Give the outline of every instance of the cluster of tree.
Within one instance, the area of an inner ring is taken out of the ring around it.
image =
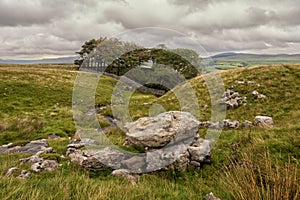
[[[199,54],[193,50],[180,48],[176,49],[167,49],[165,45],[161,44],[156,47],[158,48],[145,48],[129,42],[124,42],[114,38],[109,39],[107,38],[101,38],[97,39],[93,39],[85,42],[82,46],[81,51],[77,52],[80,56],[80,58],[74,62],[82,68],[97,69],[102,69],[109,73],[115,74],[119,76],[126,74],[126,76],[130,76],[128,72],[135,69],[135,73],[140,75],[136,76],[131,73],[131,78],[135,77],[136,81],[141,83],[146,79],[151,87],[161,87],[156,84],[152,84],[148,82],[153,82],[160,80],[161,84],[165,84],[164,81],[174,82],[170,79],[175,79],[175,83],[180,80],[174,76],[176,73],[183,77],[186,79],[192,78],[198,75],[201,70]],[[147,67],[143,67],[145,63],[151,64]],[[155,75],[157,80],[151,80]],[[165,89],[173,86],[169,86],[161,88]],[[168,68],[168,70],[163,70],[164,68]]]

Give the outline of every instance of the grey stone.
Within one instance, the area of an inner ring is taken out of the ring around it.
[[[256,116],[254,119],[253,123],[256,127],[257,126],[265,128],[270,128],[274,127],[274,123],[272,118],[267,116]]]
[[[19,179],[29,179],[31,175],[31,173],[25,170],[22,170],[20,175],[16,177]]]
[[[11,145],[7,147],[1,148],[0,149],[0,153],[15,153],[30,154],[34,154],[48,147],[48,144],[46,140],[44,139],[40,139],[42,140],[38,140],[32,141],[28,143],[24,146],[17,146],[11,147]]]
[[[215,122],[214,124],[214,122],[210,122],[209,127],[209,128],[214,129],[221,129],[220,123],[219,122]]]
[[[79,149],[85,146],[84,143],[72,143],[68,145],[67,148],[70,148]]]
[[[199,125],[199,129],[208,128],[211,124],[211,122],[209,121],[203,121],[205,122],[200,122]]]
[[[31,166],[31,169],[32,171],[37,173],[45,171],[53,171],[60,167],[61,166],[57,161],[53,160],[43,160],[43,161],[35,163]]]
[[[11,167],[13,168],[9,168],[6,173],[5,175],[8,176],[10,176],[15,172],[19,170],[19,168],[15,167]]]
[[[239,122],[236,120],[233,121],[228,119],[224,119],[226,120],[223,120],[223,129],[235,129],[239,128]]]
[[[215,197],[213,193],[211,192],[205,196],[205,199],[208,200],[222,200],[219,198]]]
[[[130,169],[136,173],[143,173],[141,172],[145,171],[146,163],[145,157],[141,156],[132,156],[132,157],[126,160],[122,161],[122,167],[123,165],[125,169]]]
[[[246,120],[246,122],[245,120],[242,124],[242,128],[244,129],[248,129],[252,127],[253,126],[251,121]]]
[[[188,147],[188,152],[189,152],[191,157],[191,161],[196,161],[201,163],[208,162],[208,163],[210,162],[211,154],[210,144],[208,140],[201,140],[203,141],[201,145],[196,147],[194,146],[192,146]]]
[[[27,158],[23,158],[18,161],[22,164],[28,163],[32,164],[42,162],[43,160],[43,158],[41,158],[37,155],[32,155],[34,156],[31,156]]]
[[[263,99],[267,98],[267,96],[263,94],[260,94],[256,97],[259,99]]]
[[[253,95],[251,96],[255,96],[259,95],[259,91],[258,93],[255,89],[251,94]]]
[[[186,151],[186,152],[179,155],[175,162],[174,162],[167,168],[172,168],[183,171],[186,171],[188,167],[190,164],[190,155],[188,151]]]
[[[173,111],[162,113],[154,117],[147,117],[141,118],[135,122],[127,123],[125,126],[126,132],[126,139],[129,143],[145,147],[156,148],[163,147],[169,143],[176,140],[184,138],[193,137],[197,134],[198,130],[199,122],[194,116],[189,113],[185,112]]]

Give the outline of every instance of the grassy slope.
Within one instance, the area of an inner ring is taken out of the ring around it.
[[[273,117],[276,125],[275,129],[265,130],[258,128],[248,130],[224,130],[213,152],[213,164],[205,166],[202,170],[183,173],[170,171],[166,172],[158,172],[142,176],[137,186],[131,186],[125,180],[108,177],[109,172],[100,172],[95,173],[83,171],[68,163],[68,159],[61,159],[63,167],[52,173],[34,174],[30,180],[22,181],[2,176],[6,169],[18,164],[19,155],[0,155],[0,173],[1,199],[68,199],[72,198],[83,199],[135,199],[201,199],[205,193],[212,191],[223,199],[231,199],[232,195],[226,186],[228,177],[224,173],[224,165],[230,165],[228,159],[232,154],[234,159],[242,162],[245,154],[259,165],[265,159],[264,154],[267,148],[270,153],[272,161],[278,160],[278,166],[290,159],[291,164],[299,164],[300,152],[300,125],[299,120],[300,114],[299,103],[300,65],[282,65],[239,69],[221,73],[226,89],[238,80],[255,81],[261,87],[240,85],[236,90],[242,95],[248,97],[247,105],[234,110],[227,111],[227,118],[242,121],[246,119],[251,120],[257,115],[268,115]],[[64,136],[71,136],[75,130],[72,118],[71,108],[72,88],[76,75],[75,71],[60,68],[46,69],[40,66],[15,66],[5,65],[0,67],[0,110],[0,143],[15,142],[21,143],[32,139],[45,137],[52,132]],[[148,115],[148,111],[152,105],[160,104],[167,110],[177,110],[179,106],[173,93],[170,92],[161,98],[135,93],[130,102],[130,112],[133,119]],[[199,100],[200,110],[200,120],[209,120],[211,111],[202,109],[204,104],[210,105],[210,99],[203,80],[199,77],[190,81]],[[116,82],[112,78],[105,77],[101,80],[97,90],[96,103],[102,105],[110,104],[110,95]],[[50,143],[60,153],[64,152],[64,147],[68,141],[66,138]],[[252,98],[250,94],[255,89],[269,97],[265,100],[259,100]],[[121,145],[119,131],[113,130],[110,139]],[[101,111],[102,114],[112,114],[109,108]],[[183,85],[176,89],[185,92]],[[205,136],[205,129],[199,134]],[[146,102],[150,104],[143,105]]]

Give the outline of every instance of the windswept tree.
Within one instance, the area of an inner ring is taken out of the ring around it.
[[[155,70],[155,66],[165,66],[174,69],[175,72],[181,74],[186,79],[192,78],[198,75],[201,68],[200,65],[200,59],[197,52],[189,49],[185,49],[181,48],[177,49],[167,49],[166,45],[162,44],[158,45],[158,48],[145,48],[130,42],[124,42],[114,38],[100,38],[96,40],[95,39],[85,42],[82,46],[82,50],[76,53],[80,54],[80,59],[74,62],[84,68],[95,69],[99,70],[99,66],[104,66],[105,71],[119,76],[125,74],[132,69],[141,66],[146,62],[154,63],[153,67],[144,70]],[[146,79],[147,75],[148,72],[144,72]],[[143,78],[142,74],[139,78]]]
[[[106,37],[101,37],[98,39],[92,39],[88,41],[85,42],[81,47],[82,49],[78,52],[75,53],[79,54],[80,58],[74,61],[74,64],[81,66],[83,62],[87,57],[99,44],[107,39]]]

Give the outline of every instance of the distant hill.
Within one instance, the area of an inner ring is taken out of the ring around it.
[[[300,54],[260,54],[256,54],[242,53],[226,52],[228,53],[223,53],[215,55],[211,57],[212,59],[221,60],[259,60],[263,59],[267,60],[269,59],[273,59],[290,60],[300,60]]]
[[[28,60],[8,60],[0,59],[0,63],[5,64],[73,64],[75,59],[78,59],[78,57],[74,56],[73,57],[69,57],[53,58],[46,59]]]
[[[218,70],[225,70],[243,67],[253,66],[258,65],[273,64],[300,63],[300,54],[274,54],[276,55],[268,54],[255,54],[243,53],[225,52],[227,53],[223,53],[219,54],[206,58],[203,59],[204,64],[206,64],[207,68],[206,68],[208,72]]]

